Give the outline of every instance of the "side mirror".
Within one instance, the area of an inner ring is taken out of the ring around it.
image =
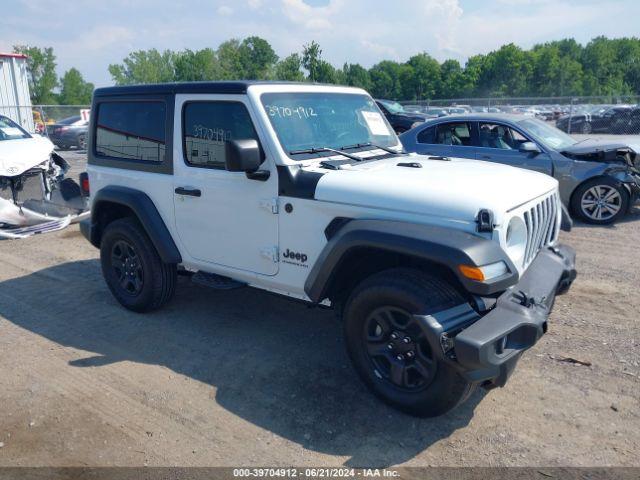
[[[226,142],[225,149],[226,157],[225,166],[226,170],[233,172],[256,172],[262,162],[260,148],[258,142],[254,139],[244,139],[242,140],[231,140]]]
[[[520,145],[519,150],[520,152],[527,153],[541,153],[541,151],[539,147],[533,142],[525,142]]]

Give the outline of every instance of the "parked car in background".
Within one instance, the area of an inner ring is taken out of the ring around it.
[[[640,107],[636,106],[627,110],[617,112],[611,119],[609,130],[610,133],[621,134],[640,134]]]
[[[535,109],[535,115],[536,117],[546,121],[550,121],[555,119],[555,115],[553,110],[545,106],[536,106]]]
[[[47,133],[50,140],[58,147],[62,149],[67,149],[74,147],[82,150],[86,149],[86,143],[88,127],[88,122],[82,119],[79,115],[63,119],[51,125],[47,125]]]
[[[553,176],[559,181],[561,199],[577,216],[587,222],[595,224],[607,224],[619,220],[640,195],[640,151],[630,145],[620,142],[589,140],[578,141],[554,127],[538,119],[514,115],[471,114],[430,120],[400,136],[403,145],[408,152],[447,157],[459,157],[496,162],[537,171]]]
[[[437,107],[427,107],[423,108],[423,113],[430,116],[435,117],[441,117],[449,115],[449,114],[445,108]]]
[[[451,107],[447,107],[446,109],[449,115],[464,114],[469,112],[468,110],[462,107],[453,106]]]
[[[403,108],[405,112],[410,113],[424,113],[423,111],[423,107],[419,105],[411,104],[407,105],[403,105]]]
[[[556,127],[565,132],[571,132],[584,134],[597,133],[605,133],[610,131],[612,119],[616,116],[630,110],[632,107],[625,105],[624,106],[604,107],[600,106],[570,115],[562,116],[556,121]]]
[[[46,137],[30,134],[15,122],[5,116],[0,115],[0,239],[11,239],[24,238],[35,234],[55,231],[67,227],[70,222],[79,220],[86,215],[87,200],[80,187],[73,179],[64,177],[69,168],[68,163],[54,151],[54,146]]]
[[[376,103],[391,125],[395,132],[399,134],[410,129],[418,123],[423,122],[429,118],[434,118],[425,114],[407,111],[402,105],[395,101],[380,99],[375,99]]]

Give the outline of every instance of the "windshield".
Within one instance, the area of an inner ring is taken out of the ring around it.
[[[391,113],[395,114],[406,113],[404,107],[400,104],[396,102],[389,101],[383,100],[379,100],[380,103]]]
[[[540,142],[547,147],[556,150],[561,150],[577,143],[573,138],[560,130],[540,120],[529,118],[518,122],[518,125],[526,132],[532,135]]]
[[[302,150],[326,148],[339,149],[343,147],[367,144],[378,145],[384,147],[396,146],[398,142],[391,128],[373,100],[368,95],[319,92],[311,93],[266,93],[261,96],[261,101],[283,149],[288,154]],[[295,159],[304,159],[296,155]]]
[[[30,135],[17,124],[8,118],[0,115],[0,141],[30,138]]]

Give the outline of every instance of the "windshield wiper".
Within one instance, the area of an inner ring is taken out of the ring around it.
[[[367,147],[371,146],[382,150],[392,154],[402,155],[406,155],[408,153],[404,149],[397,151],[390,148],[374,144],[370,142],[360,143],[352,145],[346,146],[341,147],[341,150],[358,148]]]
[[[332,152],[343,156],[353,160],[359,162],[363,160],[361,157],[347,153],[343,151],[327,147],[323,147],[315,148],[298,150],[290,151],[289,155],[307,154],[311,154],[327,152]]]

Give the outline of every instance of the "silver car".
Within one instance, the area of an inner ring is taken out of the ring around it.
[[[559,181],[562,201],[577,216],[589,223],[600,224],[612,223],[621,218],[640,195],[640,153],[640,147],[619,141],[601,141],[590,139],[578,141],[556,128],[536,118],[515,115],[482,113],[451,116],[430,120],[402,134],[400,138],[407,151],[436,156],[469,158],[501,163],[545,173],[554,177]]]

